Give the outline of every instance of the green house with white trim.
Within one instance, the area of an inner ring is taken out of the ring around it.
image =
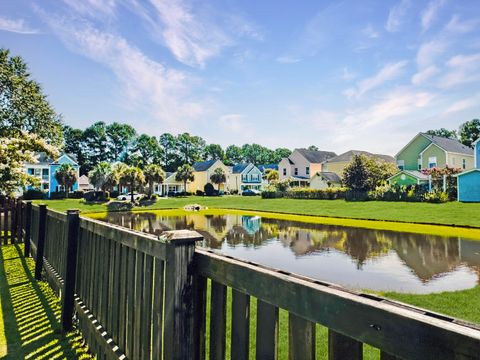
[[[410,185],[421,184],[424,180],[424,176],[421,172],[422,169],[427,169],[436,167],[443,168],[447,166],[461,169],[467,171],[474,168],[474,153],[473,149],[461,143],[457,140],[423,133],[419,133],[403,148],[395,156],[400,172],[389,179],[389,184]]]

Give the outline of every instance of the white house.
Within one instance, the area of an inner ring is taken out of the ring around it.
[[[310,188],[315,189],[325,189],[331,187],[337,187],[341,186],[341,178],[336,173],[332,172],[317,172],[310,180]]]
[[[170,194],[180,193],[184,192],[184,186],[183,182],[175,180],[176,172],[167,172],[165,179],[161,184],[154,183],[154,193],[161,196],[167,196]]]
[[[252,162],[247,164],[238,164],[232,167],[230,177],[229,175],[227,186],[229,191],[236,191],[241,192],[247,189],[252,189],[261,190],[263,184],[262,177],[262,173]]]

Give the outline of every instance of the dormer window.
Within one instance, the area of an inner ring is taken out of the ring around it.
[[[294,175],[297,176],[298,174],[298,168],[295,168],[294,171]]]

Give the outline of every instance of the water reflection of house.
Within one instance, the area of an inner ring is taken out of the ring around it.
[[[243,216],[241,217],[242,223],[242,227],[251,235],[253,235],[260,230],[261,224],[261,217],[257,216]]]

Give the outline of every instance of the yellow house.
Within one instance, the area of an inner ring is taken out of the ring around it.
[[[187,183],[187,191],[194,193],[197,191],[203,191],[206,184],[211,182],[210,178],[216,169],[221,168],[224,172],[226,176],[226,182],[220,185],[220,190],[226,191],[226,184],[228,183],[230,174],[230,169],[220,160],[207,160],[209,161],[197,162],[193,164],[194,172],[194,181]],[[212,184],[216,190],[219,185]]]
[[[376,159],[395,164],[396,162],[392,156],[379,154],[374,154],[369,152],[356,150],[351,150],[335,157],[329,159],[322,163],[322,172],[332,172],[336,174],[340,177],[343,177],[343,172],[345,168],[352,160],[355,155],[364,155]]]

